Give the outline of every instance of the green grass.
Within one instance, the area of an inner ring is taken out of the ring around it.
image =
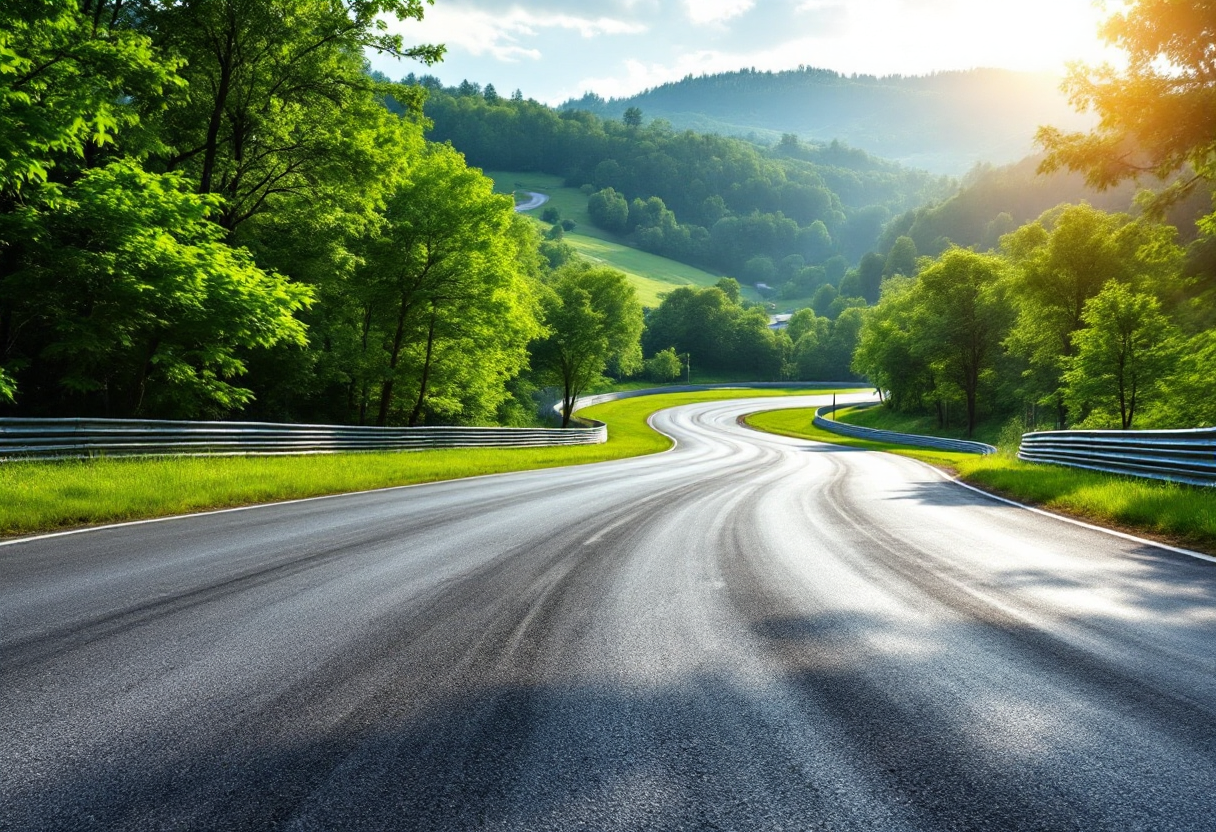
[[[841,421],[870,428],[921,435],[937,436],[958,439],[969,439],[994,445],[998,445],[1003,425],[999,421],[991,420],[978,423],[972,438],[966,435],[966,412],[960,407],[951,411],[952,424],[945,428],[938,428],[936,416],[930,415],[897,413],[884,406],[853,409],[840,412]]]
[[[577,189],[565,187],[562,178],[544,174],[503,171],[485,171],[486,175],[495,181],[495,190],[501,193],[533,191],[547,194],[551,198],[544,206],[525,213],[546,230],[550,226],[539,219],[546,208],[556,208],[563,219],[574,220],[576,229],[565,234],[563,239],[585,259],[617,269],[626,275],[637,292],[643,306],[657,307],[663,294],[681,286],[713,286],[721,277],[704,270],[627,246],[619,237],[593,226],[586,211],[587,197]],[[742,293],[745,300],[760,301],[760,296],[751,286],[745,286]]]
[[[604,445],[552,448],[506,449],[467,449],[290,457],[237,457],[129,459],[53,462],[0,463],[0,535],[28,534],[80,526],[172,515],[229,507],[506,472],[607,461],[661,451],[670,447],[670,440],[647,427],[646,418],[656,410],[680,404],[752,396],[769,396],[801,392],[776,390],[723,390],[692,393],[660,394],[597,405],[579,413],[608,423],[610,441]]]
[[[758,429],[789,436],[909,456],[949,470],[964,481],[1016,501],[1031,504],[1100,525],[1155,537],[1164,541],[1216,553],[1216,489],[1175,484],[1019,461],[1011,452],[984,456],[905,447],[839,436],[811,426],[812,410],[798,409],[754,414],[745,421]]]

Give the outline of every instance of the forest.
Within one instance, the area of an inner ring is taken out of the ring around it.
[[[840,144],[809,145],[788,134],[772,149],[739,139],[677,130],[661,120],[648,120],[636,110],[621,120],[604,119],[580,109],[559,111],[515,94],[503,97],[492,87],[469,81],[446,89],[432,76],[409,76],[402,83],[421,86],[429,92],[424,111],[433,124],[428,137],[453,144],[473,164],[488,170],[535,171],[562,176],[570,186],[601,194],[595,205],[610,203],[592,215],[603,228],[627,236],[634,245],[650,252],[738,277],[746,283],[762,282],[786,256],[801,256],[807,265],[820,265],[836,254],[853,263],[873,247],[889,217],[950,195],[956,184],[950,179],[903,167]]]
[[[429,64],[441,58],[442,46],[408,45],[389,33],[383,17],[421,19],[424,0],[268,0],[254,4],[214,0],[185,4],[156,0],[29,0],[0,7],[0,269],[0,409],[5,415],[255,419],[372,424],[513,424],[536,419],[532,391],[542,385],[583,387],[610,363],[621,373],[637,365],[641,311],[623,277],[575,265],[551,270],[532,226],[452,146],[425,140],[424,90],[369,76],[363,55],[368,48]],[[560,360],[567,343],[577,343],[578,366],[572,375]]]
[[[531,424],[544,402],[571,402],[606,377],[671,381],[692,371],[726,379],[869,380],[896,410],[930,413],[971,430],[983,418],[1062,427],[1189,427],[1216,423],[1212,383],[1216,344],[1216,214],[1212,213],[1214,123],[1187,24],[1163,14],[1160,0],[1139,0],[1106,35],[1135,59],[1123,75],[1096,75],[1080,65],[1069,82],[1075,97],[1103,117],[1093,132],[1040,129],[1041,156],[1007,167],[977,166],[959,185],[834,142],[816,145],[787,134],[772,146],[676,129],[633,108],[616,120],[573,108],[560,111],[468,81],[448,89],[426,74],[395,82],[366,70],[368,48],[429,64],[443,57],[441,46],[407,45],[388,33],[382,17],[420,18],[423,0],[269,1],[264,3],[80,0],[74,3],[28,2],[0,9],[0,311],[0,411],[3,415],[253,419],[364,424]],[[678,288],[644,311],[624,275],[573,256],[558,216],[543,236],[477,168],[555,173],[583,191],[592,223],[637,247],[724,274],[715,286]],[[803,304],[783,328],[772,326],[767,306],[742,300],[741,282]],[[1147,101],[1136,96],[1148,83],[1173,92]]]

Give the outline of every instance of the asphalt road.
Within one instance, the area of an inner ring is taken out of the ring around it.
[[[525,201],[516,204],[514,210],[517,212],[523,212],[533,210],[540,207],[549,201],[550,197],[546,194],[535,192],[524,191],[527,197]]]
[[[123,527],[0,546],[0,825],[1,829],[574,830],[1211,830],[1216,823],[1216,566],[993,502],[908,459],[764,436],[735,425],[736,416],[758,405],[725,401],[665,411],[653,421],[680,441],[675,451],[656,457],[391,490]]]

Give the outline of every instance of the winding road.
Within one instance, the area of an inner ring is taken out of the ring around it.
[[[549,201],[550,197],[546,194],[536,192],[524,191],[525,200],[516,204],[514,210],[517,212],[524,212],[536,209],[542,206]]]
[[[746,411],[823,402],[811,397],[693,404],[656,414],[654,426],[679,440],[669,453],[612,463],[448,482],[95,530],[0,545],[0,830],[782,830],[1211,830],[1216,811],[1216,572],[1211,564],[993,501],[910,459],[762,435],[736,424]]]

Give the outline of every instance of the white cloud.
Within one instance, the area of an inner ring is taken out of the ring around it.
[[[720,23],[740,15],[750,10],[755,4],[755,0],[684,0],[684,4],[688,17],[697,24]]]
[[[972,0],[757,0],[528,0],[443,0],[428,8],[423,23],[392,24],[409,42],[445,43],[449,51],[444,61],[430,70],[451,84],[467,78],[505,88],[518,87],[539,100],[555,103],[591,90],[607,97],[627,95],[690,75],[738,70],[745,67],[776,71],[806,65],[852,74],[918,74],[983,66],[1060,72],[1068,60],[1098,61],[1104,58],[1095,35],[1100,13],[1089,0],[1024,0],[1002,3]],[[373,65],[393,75],[406,68],[373,55]]]
[[[648,31],[645,24],[606,17],[585,17],[569,14],[539,14],[514,5],[503,13],[452,2],[439,4],[427,10],[424,24],[426,41],[446,44],[450,52],[461,50],[475,56],[488,55],[500,61],[511,62],[524,58],[538,60],[543,57],[542,50],[533,43],[548,30],[562,30],[576,33],[585,39],[607,35],[637,35]]]

